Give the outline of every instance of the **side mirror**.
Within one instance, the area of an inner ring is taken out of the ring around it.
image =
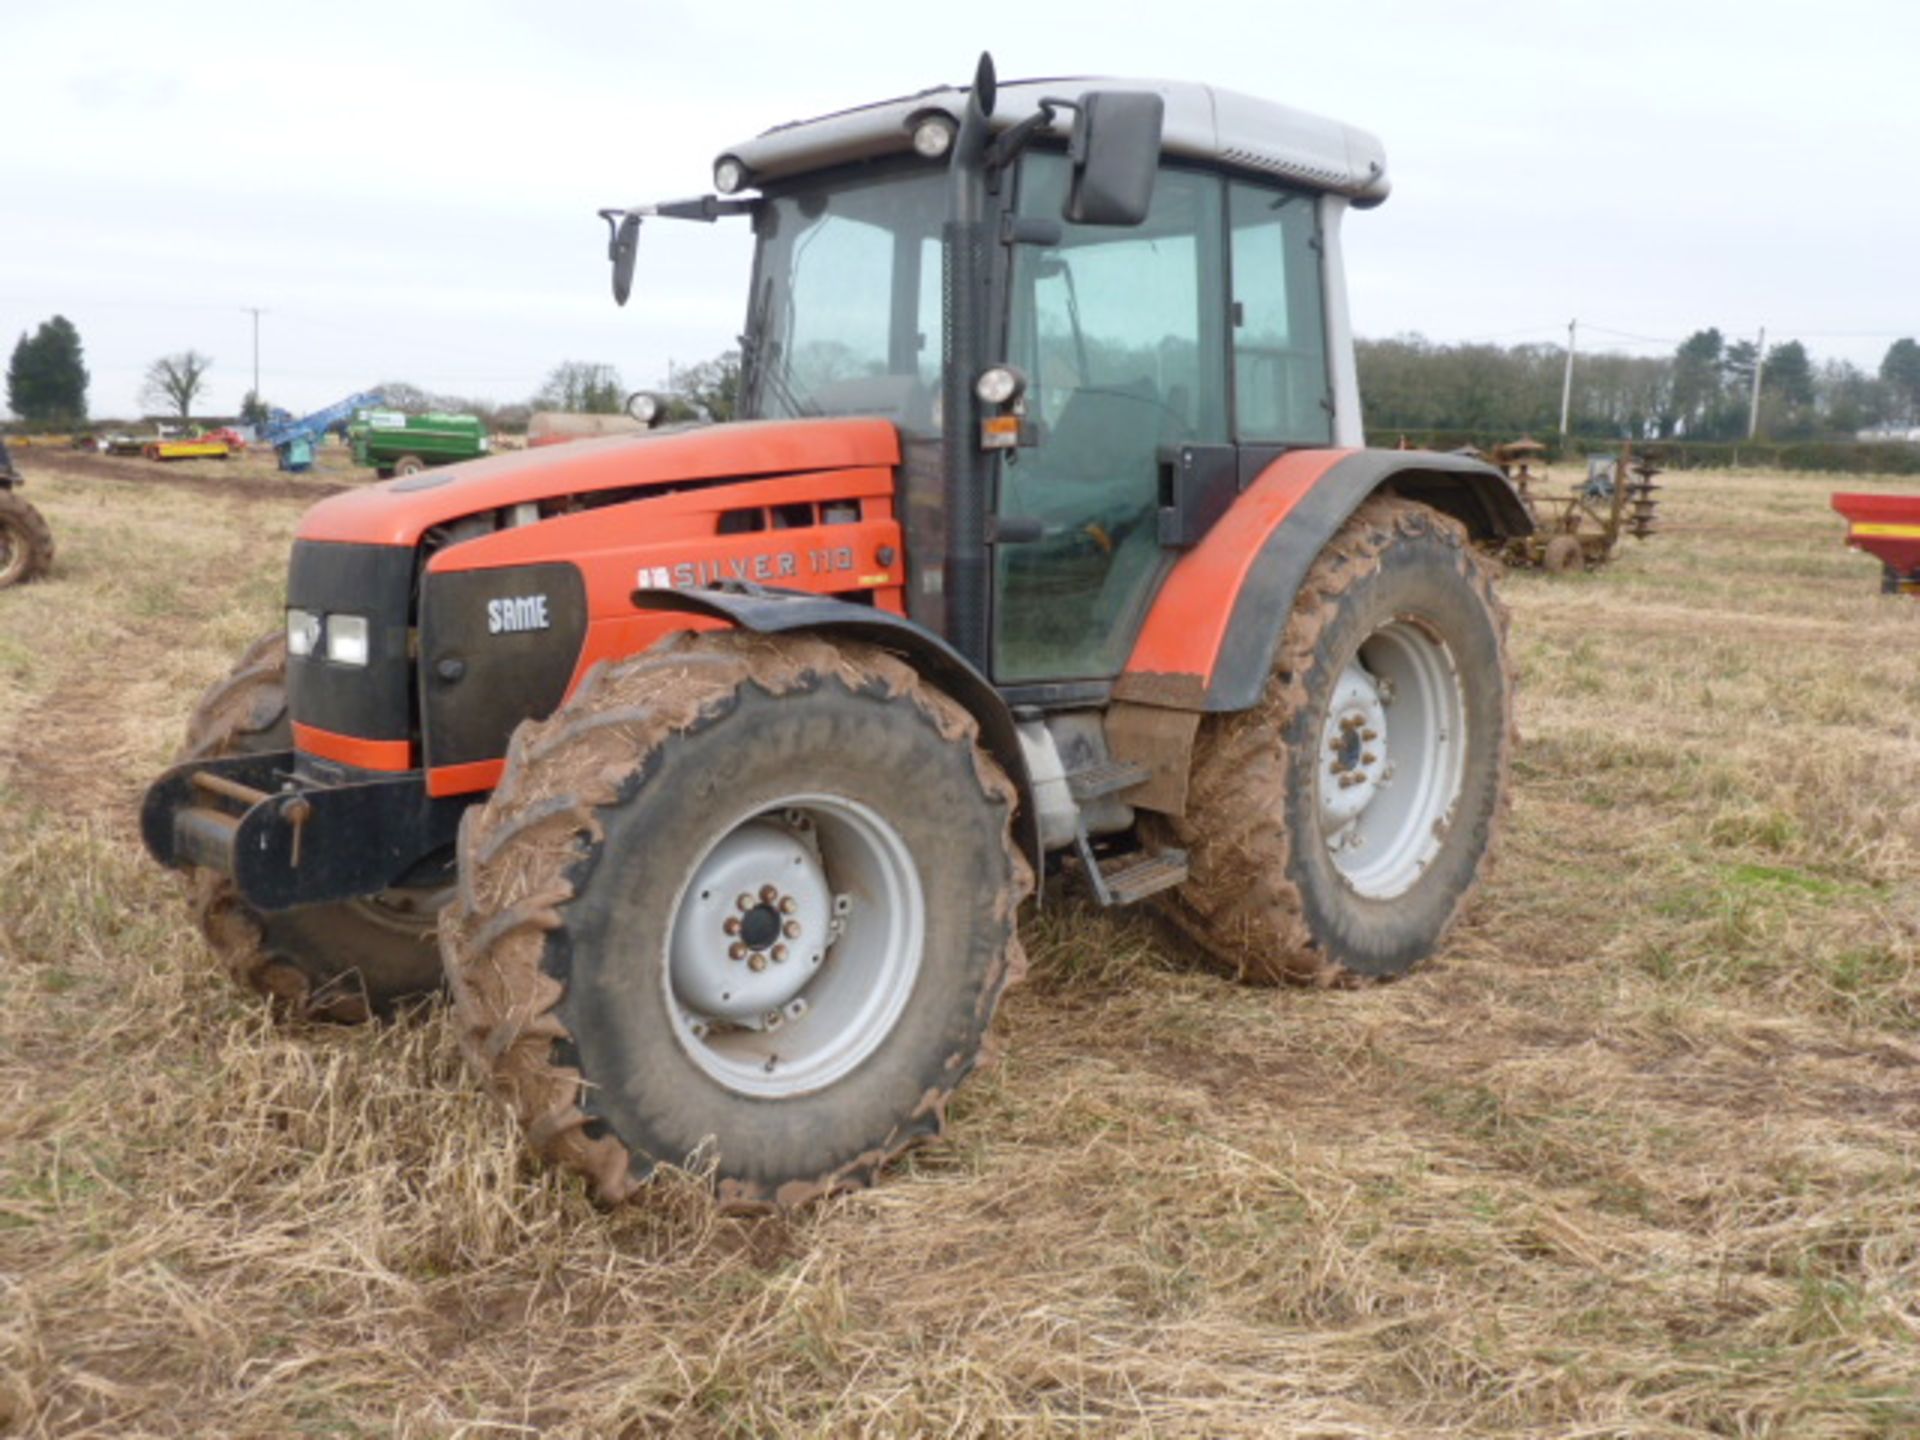
[[[1074,174],[1062,215],[1070,224],[1131,226],[1143,223],[1149,211],[1159,163],[1164,104],[1159,94],[1127,91],[1090,92],[1080,97],[1068,148]]]
[[[641,218],[638,213],[601,211],[609,226],[609,258],[612,263],[612,291],[617,304],[624,306],[630,296],[636,257]],[[621,215],[616,223],[615,214]]]

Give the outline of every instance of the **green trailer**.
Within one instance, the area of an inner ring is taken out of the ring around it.
[[[470,415],[439,414],[405,415],[395,411],[367,410],[358,413],[347,428],[355,464],[373,468],[382,479],[470,459],[489,452],[490,441],[482,420]]]

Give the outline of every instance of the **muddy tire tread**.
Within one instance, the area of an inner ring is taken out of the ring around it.
[[[1482,862],[1457,898],[1441,934],[1458,921],[1492,867],[1510,792],[1509,771],[1516,736],[1508,613],[1494,585],[1500,566],[1471,545],[1464,525],[1422,504],[1385,493],[1366,500],[1318,556],[1298,592],[1261,700],[1247,712],[1207,718],[1196,741],[1185,816],[1146,816],[1148,836],[1189,851],[1192,878],[1158,902],[1160,911],[1218,962],[1246,983],[1339,986],[1371,983],[1326,954],[1309,930],[1299,889],[1286,873],[1293,840],[1285,823],[1289,767],[1275,740],[1315,692],[1316,642],[1350,589],[1381,569],[1381,556],[1397,535],[1439,537],[1449,548],[1461,575],[1489,608],[1498,630],[1505,677],[1504,743],[1499,747],[1496,805]]]
[[[320,985],[299,963],[272,955],[257,917],[246,907],[230,877],[197,867],[187,872],[191,909],[199,929],[235,984],[268,1000],[278,1014],[295,1019],[359,1025],[396,1008],[373,997],[359,972]],[[210,688],[196,705],[174,763],[204,762],[236,754],[280,748],[292,744],[285,683],[286,643],[284,632],[274,632],[257,639],[240,657],[227,677]]]
[[[512,738],[505,772],[490,801],[465,815],[459,837],[460,898],[443,913],[440,934],[458,1040],[474,1072],[518,1117],[530,1147],[546,1161],[583,1176],[597,1202],[612,1206],[633,1197],[653,1168],[581,1105],[585,1081],[561,1009],[567,982],[549,962],[548,933],[563,927],[584,854],[606,834],[599,815],[633,797],[661,746],[722,719],[749,685],[776,696],[836,676],[850,689],[872,691],[916,705],[943,740],[969,743],[982,796],[1005,806],[1008,822],[1001,832],[1010,880],[980,920],[1003,930],[1002,963],[982,992],[983,1022],[1027,968],[1015,921],[1033,874],[1012,838],[1015,788],[980,745],[974,717],[901,661],[873,647],[811,637],[712,632],[673,636],[638,657],[596,666],[567,705],[547,720],[523,724]],[[986,1048],[983,1043],[951,1071],[951,1083],[922,1102],[918,1127],[904,1127],[849,1164],[773,1192],[723,1179],[716,1196],[725,1211],[752,1212],[792,1208],[822,1196],[868,1186],[885,1165],[910,1146],[942,1132],[947,1099]]]
[[[38,509],[10,488],[0,488],[0,526],[12,531],[18,543],[24,542],[25,562],[17,565],[10,562],[8,568],[12,578],[0,577],[0,588],[30,582],[49,573],[55,557],[55,541],[50,527]]]

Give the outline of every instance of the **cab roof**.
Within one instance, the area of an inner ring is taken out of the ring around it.
[[[1163,152],[1286,181],[1302,187],[1344,195],[1363,208],[1382,202],[1389,192],[1384,149],[1375,135],[1340,122],[1269,101],[1194,82],[1093,77],[1008,81],[999,85],[992,126],[1000,131],[1035,113],[1042,98],[1073,100],[1092,89],[1158,93],[1164,100]],[[963,115],[968,92],[962,87],[947,86],[776,127],[722,153],[741,162],[755,184],[911,150],[912,125],[931,114],[945,114],[957,123]],[[1064,140],[1072,124],[1072,112],[1057,112],[1050,133]]]

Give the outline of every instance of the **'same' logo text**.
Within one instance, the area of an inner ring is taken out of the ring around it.
[[[499,598],[489,601],[487,606],[488,630],[490,634],[511,633],[546,629],[550,627],[547,595],[540,594],[528,596]]]

